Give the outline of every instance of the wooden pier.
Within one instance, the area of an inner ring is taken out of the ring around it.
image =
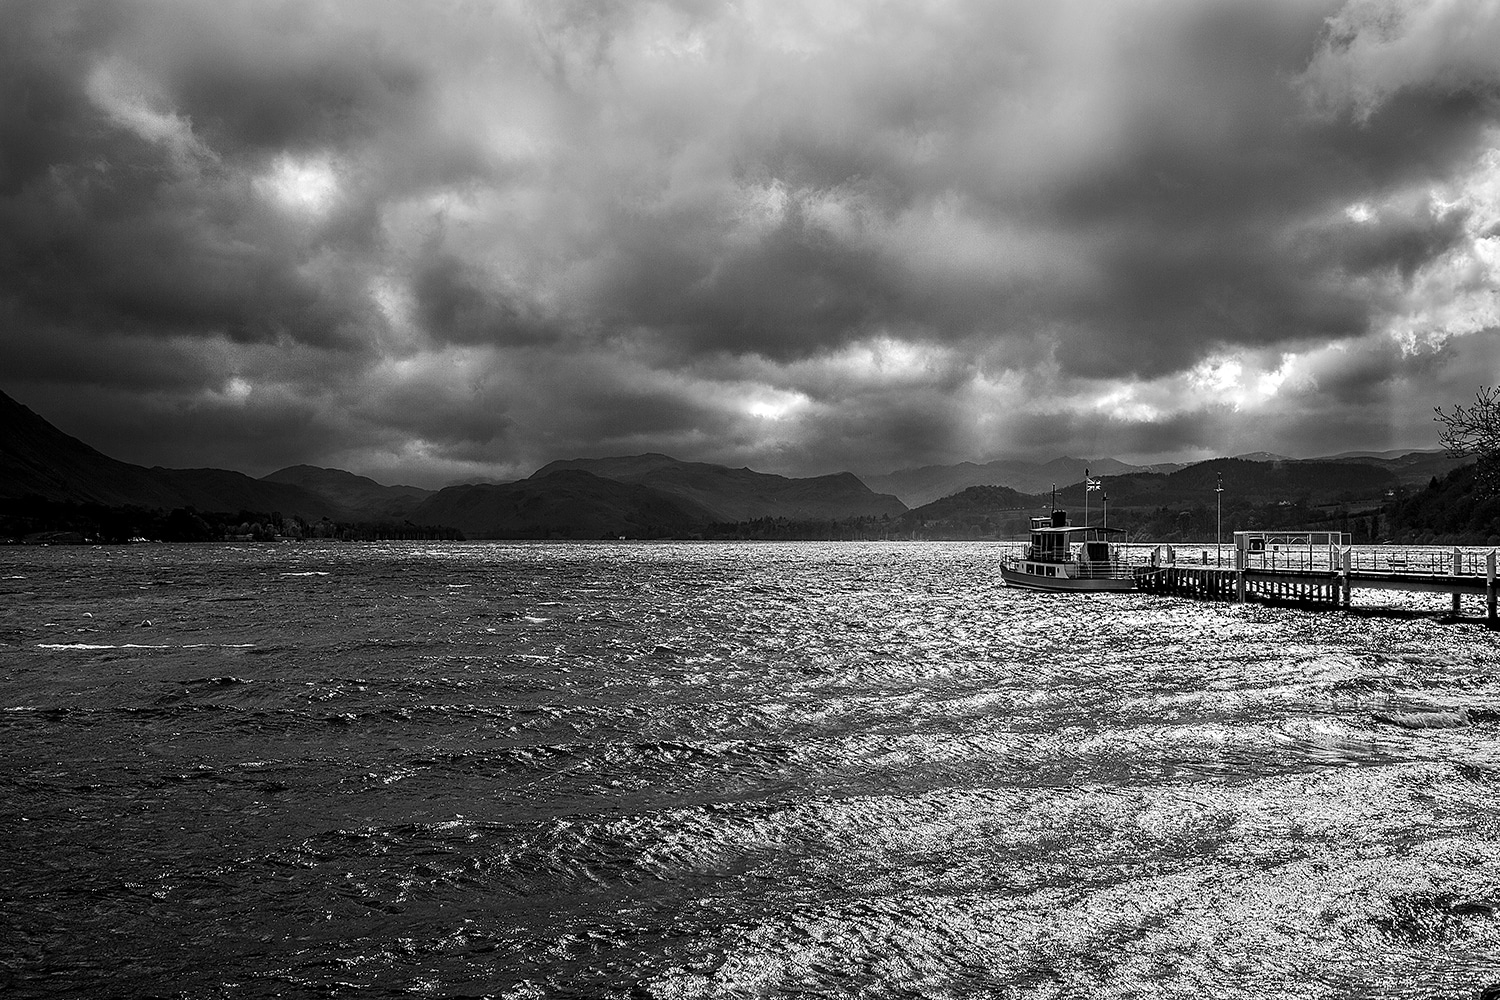
[[[1461,615],[1464,596],[1481,597],[1488,622],[1496,624],[1500,586],[1497,582],[1497,550],[1468,554],[1459,549],[1427,554],[1428,558],[1413,566],[1405,555],[1366,551],[1356,554],[1345,535],[1334,533],[1305,533],[1294,536],[1240,531],[1235,537],[1232,568],[1177,562],[1172,548],[1161,546],[1151,565],[1136,569],[1137,589],[1147,593],[1239,602],[1251,601],[1314,608],[1349,608],[1356,590],[1378,590],[1451,594],[1453,616]]]

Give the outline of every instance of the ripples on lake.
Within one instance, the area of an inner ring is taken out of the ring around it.
[[[0,550],[0,992],[8,996],[563,996],[1470,997],[1500,975],[1500,721],[1500,674],[1493,635],[1476,623],[1186,602],[1138,595],[1049,597],[1002,588],[992,545],[848,544],[313,546]]]

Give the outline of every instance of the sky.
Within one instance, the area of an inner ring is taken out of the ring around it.
[[[1008,458],[1114,457],[1133,462],[1186,461],[1262,450],[1301,458],[1353,450],[1437,447],[1432,407],[1467,402],[1500,371],[1500,1],[957,0],[578,2],[0,2],[0,389],[111,456],[147,465],[232,468],[258,475],[301,462],[417,485],[522,478],[550,460],[652,452],[796,476]]]

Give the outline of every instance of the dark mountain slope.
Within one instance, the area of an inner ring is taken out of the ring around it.
[[[1026,531],[1030,517],[1041,513],[1042,499],[1002,486],[975,486],[911,510],[899,519],[900,530],[912,532],[915,537],[954,539],[1009,537],[1018,536]]]
[[[1398,453],[1354,453],[1322,460],[1358,464],[1366,464],[1385,469],[1393,473],[1401,484],[1409,486],[1424,486],[1434,477],[1443,477],[1453,470],[1472,462],[1473,458],[1457,457],[1440,450],[1429,450]]]
[[[0,497],[16,498],[30,494],[53,500],[91,502],[109,505],[136,505],[152,507],[181,506],[181,498],[174,488],[145,468],[114,460],[61,431],[23,405],[0,392]]]
[[[195,507],[204,510],[235,511],[243,509],[280,512],[315,519],[338,513],[328,502],[297,486],[263,483],[237,472],[213,469],[182,470],[148,469],[113,459],[61,431],[24,406],[0,392],[0,497],[17,498],[32,495],[50,500],[160,509]]]
[[[321,497],[344,511],[349,518],[370,521],[405,520],[420,503],[432,495],[433,491],[410,486],[386,486],[371,479],[342,470],[298,465],[279,470],[260,478],[261,482],[295,486]]]
[[[1001,486],[973,486],[955,495],[948,496],[909,511],[907,517],[931,520],[992,514],[1008,511],[1034,511],[1039,512],[1040,498]]]
[[[564,469],[512,483],[453,486],[435,493],[412,510],[411,519],[417,523],[446,525],[458,528],[471,538],[566,538],[661,537],[691,533],[694,527],[715,519],[710,512],[641,485],[618,482],[575,469]]]
[[[1432,477],[1426,487],[1394,503],[1390,519],[1391,535],[1403,540],[1427,543],[1461,542],[1495,544],[1500,541],[1500,474],[1492,467],[1473,463],[1451,470],[1441,478]]]
[[[807,520],[899,515],[907,508],[895,497],[875,493],[850,472],[799,479],[706,463],[681,462],[663,455],[651,454],[607,459],[580,459],[550,463],[531,478],[543,477],[561,470],[581,470],[606,479],[645,486],[679,500],[693,508],[708,511],[714,521],[729,523],[768,518]]]
[[[343,508],[299,486],[262,481],[236,471],[206,468],[200,469],[168,469],[156,467],[150,470],[158,479],[175,489],[182,501],[171,506],[190,506],[209,511],[228,511],[245,510],[263,512],[278,512],[286,516],[298,515],[309,521],[323,518],[346,519],[351,515]]]
[[[1226,458],[1201,462],[1169,474],[1135,473],[1104,478],[1102,491],[1113,507],[1193,502],[1213,505],[1216,501],[1215,487],[1222,477],[1226,500],[1262,503],[1296,500],[1320,503],[1377,498],[1399,485],[1398,477],[1388,469],[1366,463],[1301,461],[1265,462]],[[1058,491],[1059,500],[1071,506],[1081,506],[1085,500],[1082,483]],[[1090,504],[1100,503],[1100,491],[1090,496]]]
[[[1086,471],[1096,477],[1144,470],[1110,458],[1080,459],[1065,457],[1042,463],[1014,460],[998,460],[981,464],[967,462],[943,466],[929,466],[901,470],[885,475],[866,475],[861,478],[873,489],[893,494],[913,508],[959,492],[971,486],[991,485],[1008,487],[1023,493],[1038,494],[1049,491],[1054,484],[1059,487],[1082,481]]]

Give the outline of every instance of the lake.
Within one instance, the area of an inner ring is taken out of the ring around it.
[[[994,543],[824,543],[164,545],[0,549],[0,991],[7,997],[1137,997],[1472,997],[1500,975],[1500,658],[1494,634],[1477,622],[1442,622],[1446,596],[1408,597],[1389,614],[1204,603],[1136,594],[1051,596],[1003,588]]]

